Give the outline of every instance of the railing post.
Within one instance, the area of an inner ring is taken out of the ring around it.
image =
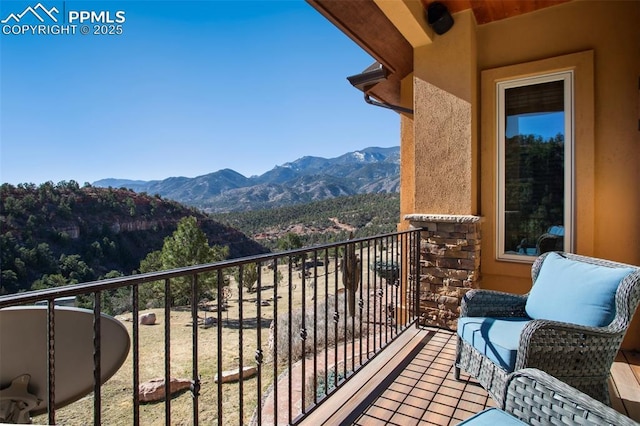
[[[288,360],[287,358],[288,366],[288,423],[293,424],[293,414],[292,410],[293,404],[292,385],[293,387],[292,378],[292,367],[293,363],[292,358],[292,339],[293,331],[292,326],[293,300],[293,290],[292,285],[293,267],[292,263],[293,259],[290,255],[288,261],[288,335]]]
[[[318,385],[317,381],[318,371],[317,359],[318,353],[317,354],[318,335],[317,327],[318,319],[318,308],[317,304],[318,294],[317,288],[318,284],[318,253],[314,249],[313,254],[313,265],[314,270],[313,281],[313,309],[314,313],[313,330],[313,388],[317,389]],[[313,405],[317,404],[317,392],[314,392],[313,397]],[[325,266],[325,273],[326,271],[326,264]]]
[[[244,287],[243,278],[243,265],[239,265],[239,270],[238,295],[239,322],[238,320],[238,340],[239,346],[238,356],[240,369],[244,364],[244,340],[243,327],[244,329],[243,320],[243,293]],[[239,424],[243,424],[244,408],[244,380],[239,380],[239,411],[240,419]],[[222,390],[221,381],[221,371],[219,371],[218,401],[221,401],[221,394]],[[219,358],[222,354],[220,340],[218,345],[220,348],[218,354]],[[220,330],[219,337],[221,340],[221,325],[218,323],[218,329]],[[218,318],[221,318],[221,309],[217,309],[219,313]],[[219,407],[220,410],[222,406],[220,402]]]
[[[164,367],[165,373],[165,424],[171,424],[171,396],[170,389],[171,373],[170,366],[171,368],[170,355],[170,324],[171,302],[171,295],[170,278],[166,278],[164,282],[165,297],[164,330],[165,334],[164,338],[165,352],[165,363]]]
[[[193,274],[191,282],[191,294],[192,334],[192,383],[190,388],[193,401],[193,425],[197,426],[199,422],[199,417],[198,402],[200,387],[200,381],[198,369],[198,274]]]
[[[222,350],[222,326],[221,328],[222,314],[221,309],[218,309],[217,316],[217,379],[217,410],[218,414],[217,419],[220,426],[223,424],[224,415],[223,414],[222,378],[223,367],[222,358],[223,351]],[[218,285],[217,292],[217,304],[219,304],[222,297],[222,292],[220,286],[224,279],[222,269],[218,269],[217,274],[217,281]],[[240,320],[240,330],[242,330],[242,323]],[[242,270],[240,270],[240,277],[242,277]],[[239,351],[243,350],[242,345]]]
[[[139,288],[137,284],[132,287],[132,328],[133,350],[132,348],[133,356],[133,423],[135,426],[139,425],[140,421],[139,394]]]
[[[274,272],[273,276],[274,288],[274,293],[273,298],[274,302],[273,323],[273,364],[274,384],[273,388],[274,396],[274,423],[277,424],[278,414],[278,337],[277,339],[278,333],[278,288],[279,284],[278,279],[278,264],[275,258],[272,263]]]
[[[255,356],[255,360],[257,364],[257,400],[262,402],[262,376],[263,356],[264,358],[262,347],[262,329],[261,325],[262,319],[262,314],[261,310],[262,306],[261,294],[262,290],[261,274],[258,274],[256,286],[257,286],[257,311],[256,318],[257,322],[256,326],[257,338]],[[262,411],[258,409],[258,424],[262,425]],[[244,381],[242,370],[242,366],[240,366],[240,380]]]
[[[410,310],[407,304],[407,301],[409,293],[409,289],[410,263],[410,250],[407,241],[411,234],[402,234],[399,236],[400,240],[399,250],[400,252],[399,278],[400,282],[400,298],[397,316],[397,321],[404,326],[408,325],[409,312]]]
[[[98,425],[101,424],[101,291],[94,292],[94,306],[93,329],[94,363],[94,425]]]
[[[52,298],[47,301],[47,324],[48,346],[48,361],[47,368],[48,378],[47,382],[48,394],[48,420],[49,424],[56,424],[55,417],[55,306],[54,299]]]
[[[304,361],[305,357],[307,332],[306,327],[306,267],[307,255],[305,252],[302,257],[301,289],[302,296],[301,327],[299,331],[299,335],[301,339],[302,345],[302,380],[300,384],[301,388],[302,412],[304,414],[306,410],[305,403],[304,405],[305,397],[306,362]]]
[[[414,242],[414,265],[413,269],[414,275],[414,289],[413,293],[414,299],[414,313],[416,328],[420,327],[419,326],[420,307],[419,303],[420,295],[420,288],[421,266],[420,261],[421,257],[420,253],[421,243],[421,230],[417,229],[413,234]]]

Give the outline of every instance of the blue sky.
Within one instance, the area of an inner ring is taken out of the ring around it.
[[[19,30],[11,20],[0,36],[0,181],[11,183],[75,180],[81,184],[107,178],[153,180],[176,176],[194,177],[229,167],[247,176],[263,173],[277,165],[308,155],[331,157],[370,146],[399,146],[399,114],[364,103],[361,93],[349,85],[346,76],[359,73],[374,60],[304,1],[90,1],[40,1],[47,10],[57,7],[58,24],[65,24],[70,11],[108,11],[112,21],[117,11],[125,11],[121,35],[94,35],[103,23],[87,22],[90,34],[82,35],[77,20],[76,34],[47,35],[26,33],[4,34]],[[1,0],[0,21],[37,5],[39,0],[29,2]],[[18,24],[39,24],[32,15],[26,14]]]
[[[525,114],[515,115],[507,117],[507,123],[506,136],[511,137],[520,134],[526,135],[531,134],[538,135],[546,139],[554,137],[561,133],[564,137],[565,130],[564,125],[565,116],[564,112],[547,112],[545,113]]]

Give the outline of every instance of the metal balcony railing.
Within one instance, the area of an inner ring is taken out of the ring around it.
[[[417,321],[417,286],[419,278],[419,229],[277,253],[49,289],[0,297],[0,308],[44,304],[46,313],[45,341],[40,345],[46,353],[46,377],[34,386],[44,389],[40,422],[72,424],[77,421],[66,412],[78,403],[86,407],[82,424],[90,423],[91,405],[94,424],[198,424],[202,422],[224,424],[295,424],[320,405],[405,329]],[[79,345],[90,345],[93,369],[92,395],[64,406],[56,406],[56,386],[67,379],[56,374],[58,342],[55,335],[65,332],[57,320],[65,307],[57,306],[56,300],[75,298],[89,308],[93,316],[92,342],[74,342]],[[130,338],[130,348],[125,362],[114,376],[105,382],[102,362],[108,343],[102,336],[100,317],[110,313],[124,322]],[[140,401],[139,386],[155,374],[165,380],[163,402],[150,404]],[[189,388],[186,394],[173,395],[168,383],[178,375],[189,375]],[[157,313],[161,323],[150,329],[139,324],[141,315],[149,310]],[[114,312],[111,299],[124,293],[131,310],[124,313]],[[239,368],[239,379],[224,384],[222,372]],[[179,307],[177,294],[188,301]],[[243,372],[243,367],[255,367],[253,372]],[[151,333],[158,338],[144,340]],[[20,344],[11,351],[22,351]]]

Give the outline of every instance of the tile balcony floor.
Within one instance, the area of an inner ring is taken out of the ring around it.
[[[452,371],[455,355],[456,335],[450,331],[426,328],[408,330],[395,342],[323,404],[305,418],[302,423],[306,425],[321,425],[354,424],[366,426],[375,425],[397,425],[401,426],[422,425],[455,425],[487,407],[495,406],[493,401],[479,384],[462,372],[460,381],[454,380]],[[620,352],[612,371],[612,378],[610,385],[613,408],[640,422],[640,355],[636,352]]]

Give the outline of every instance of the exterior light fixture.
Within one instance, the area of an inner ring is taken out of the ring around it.
[[[436,34],[441,35],[447,32],[453,25],[454,21],[446,5],[440,2],[432,2],[427,8],[427,21],[429,25],[434,31]]]

